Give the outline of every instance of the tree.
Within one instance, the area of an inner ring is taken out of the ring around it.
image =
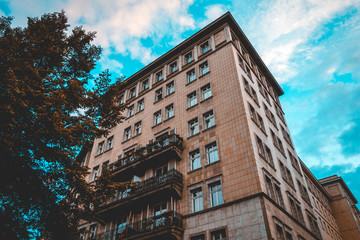
[[[11,17],[0,17],[0,93],[1,109],[0,146],[1,150],[0,167],[0,239],[30,239],[40,234],[44,239],[75,239],[77,235],[77,226],[80,219],[92,220],[96,218],[95,210],[97,205],[106,198],[117,185],[112,183],[109,174],[105,174],[95,185],[88,185],[84,179],[88,171],[76,159],[77,154],[97,137],[106,136],[109,129],[119,123],[124,118],[119,112],[124,109],[124,105],[119,106],[117,93],[122,86],[122,79],[118,79],[115,84],[110,85],[110,74],[106,71],[95,78],[90,74],[101,54],[101,48],[91,43],[95,36],[95,32],[87,32],[81,27],[76,27],[68,32],[67,19],[64,12],[43,15],[41,18],[28,18],[27,28],[11,28]],[[89,81],[94,81],[94,87],[90,88]]]

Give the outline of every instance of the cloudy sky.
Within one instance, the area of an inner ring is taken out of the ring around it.
[[[356,197],[360,200],[360,18],[360,0],[292,0],[288,1],[276,0],[253,1],[241,0],[236,1],[152,0],[60,0],[56,1],[40,0],[0,0],[0,15],[14,16],[13,26],[25,26],[28,17],[40,16],[44,13],[65,10],[72,26],[81,24],[88,30],[97,31],[96,43],[103,47],[103,54],[97,69],[109,69],[114,77],[131,75],[224,13],[230,11],[286,93],[281,98],[287,121],[299,156],[319,179],[334,174],[341,175],[350,187]]]

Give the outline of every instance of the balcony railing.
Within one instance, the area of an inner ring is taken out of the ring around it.
[[[110,201],[108,204],[115,202],[121,201],[127,199],[129,199],[137,195],[144,194],[151,191],[159,189],[163,186],[164,186],[171,183],[176,183],[180,186],[182,187],[183,175],[178,171],[174,169],[170,169],[167,173],[160,176],[156,176],[143,181],[135,183],[133,186],[123,191],[115,193],[115,194],[114,198],[110,199]]]
[[[182,220],[182,215],[174,211],[170,211],[160,215],[151,217],[128,225],[121,231],[113,230],[101,233],[94,236],[88,236],[87,240],[117,240],[131,238],[136,238],[140,235],[148,235],[154,233],[161,235],[161,231],[166,231],[172,228],[178,228],[181,232],[183,227]],[[166,234],[167,232],[162,233]]]
[[[110,170],[112,171],[116,171],[124,167],[132,164],[133,163],[138,162],[142,160],[150,157],[171,147],[175,147],[181,151],[183,150],[182,148],[182,144],[183,140],[179,135],[173,134],[172,134],[158,140],[154,142],[149,143],[146,147],[143,147],[129,154],[113,163],[109,165]]]

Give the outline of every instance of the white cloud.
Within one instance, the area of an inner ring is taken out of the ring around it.
[[[205,7],[205,14],[206,18],[202,21],[201,20],[198,25],[200,29],[201,28],[205,27],[205,26],[221,16],[222,15],[227,11],[225,6],[220,4],[213,4],[215,5],[210,5]]]

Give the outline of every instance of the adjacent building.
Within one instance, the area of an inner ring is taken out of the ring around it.
[[[355,205],[356,200],[340,177],[335,176],[318,181],[298,157],[291,138],[279,99],[283,91],[231,15],[228,12],[126,80],[120,103],[126,103],[128,108],[124,113],[127,117],[124,122],[113,128],[107,138],[95,139],[91,150],[86,155],[83,162],[92,171],[87,180],[91,182],[95,181],[105,167],[114,172],[114,181],[131,181],[132,185],[123,191],[114,192],[113,198],[100,206],[98,211],[106,220],[106,224],[86,223],[81,225],[83,239],[187,239],[191,240],[246,239],[309,239],[359,239],[359,213]],[[351,220],[351,226],[344,223]]]

